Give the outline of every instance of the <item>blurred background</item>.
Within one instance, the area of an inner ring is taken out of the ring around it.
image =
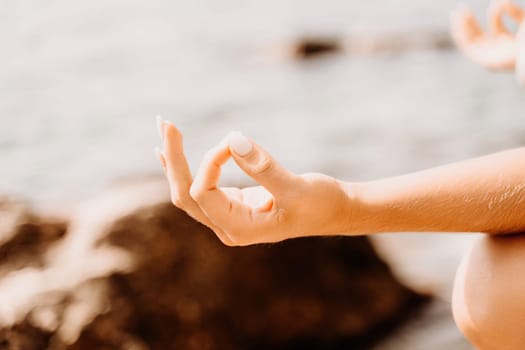
[[[2,0],[0,4],[0,156],[1,164],[0,191],[25,196],[44,206],[58,206],[85,198],[117,179],[146,174],[160,174],[161,170],[152,148],[160,144],[155,125],[156,114],[174,122],[184,134],[187,157],[194,171],[204,153],[231,130],[240,130],[268,149],[282,164],[297,172],[322,172],[342,179],[360,181],[390,176],[525,145],[524,98],[512,75],[490,73],[466,60],[455,50],[448,37],[449,13],[457,5],[455,0],[382,1],[330,0],[247,0],[177,1],[113,0],[70,1]],[[425,349],[431,336],[437,348],[469,348],[453,326],[448,306],[455,267],[475,235],[399,234],[374,237],[376,247],[404,282],[415,288],[437,294],[444,303],[430,308],[416,326],[389,340],[381,349]],[[294,54],[305,38],[322,38],[342,48],[339,52],[310,59]],[[225,170],[223,183],[243,184],[249,181],[230,164]],[[488,1],[467,1],[483,19]],[[410,345],[399,346],[399,339]]]

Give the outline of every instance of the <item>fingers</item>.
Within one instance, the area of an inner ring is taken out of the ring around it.
[[[189,190],[192,182],[192,176],[184,154],[182,140],[182,135],[178,129],[172,124],[168,122],[163,122],[164,142],[166,169],[166,173],[170,186],[171,199],[175,206],[184,210],[193,217],[206,224],[206,219],[192,199],[189,194]]]
[[[506,27],[503,20],[503,15],[507,14],[516,21],[521,22],[525,19],[525,12],[518,6],[509,0],[493,0],[487,10],[488,22],[488,31],[494,35],[509,34],[511,33]],[[460,5],[453,13],[452,18],[452,32],[455,39],[464,44],[471,42],[482,35],[483,33],[479,23],[470,9],[464,5]]]
[[[228,144],[232,155],[235,161],[244,172],[278,198],[288,196],[292,193],[291,189],[296,188],[297,184],[301,182],[301,178],[281,166],[264,150],[261,147],[238,132],[233,132],[228,137]]]
[[[260,187],[252,193],[248,191],[244,192],[235,188],[222,189],[218,188],[222,165],[232,156],[232,150],[239,166],[269,191],[280,197],[284,197],[296,192],[289,189],[296,188],[301,178],[283,168],[272,159],[269,154],[257,145],[240,134],[234,135],[209,151],[204,158],[195,179],[192,178],[184,153],[181,133],[172,123],[160,122],[159,129],[164,136],[164,154],[157,149],[157,156],[164,168],[169,181],[173,203],[201,222],[210,227],[226,245],[241,245],[249,243],[262,232],[266,232],[277,224],[282,223],[285,212],[277,207],[274,197]],[[245,201],[255,205],[245,205]]]
[[[192,183],[192,178],[190,170],[183,151],[182,135],[178,129],[172,124],[164,121],[159,117],[157,117],[157,128],[164,142],[165,153],[164,154],[156,147],[156,154],[163,167],[170,186],[171,199],[174,205],[187,212],[190,216],[212,229],[223,243],[230,246],[234,244],[230,238],[224,233],[222,229],[213,224],[202,211],[189,194],[189,190]]]
[[[451,16],[452,28],[452,35],[456,38],[462,39],[462,41],[471,41],[483,35],[483,31],[476,18],[470,9],[464,5],[460,5],[453,11]]]
[[[221,173],[221,168],[223,164],[227,162],[230,157],[230,151],[226,142],[221,142],[220,144],[207,152],[202,161],[195,179],[194,184],[197,184],[199,188],[206,190],[211,190],[216,189]]]
[[[513,1],[509,0],[493,0],[491,6],[495,6],[500,8],[501,14],[501,15],[506,14],[514,20],[520,23],[525,19],[525,13],[522,8],[514,3]]]
[[[191,196],[211,221],[222,228],[225,232],[230,233],[243,226],[246,227],[250,209],[234,198],[230,198],[227,194],[217,187],[221,172],[221,167],[230,157],[230,151],[227,143],[224,142],[210,150],[205,156],[200,166],[194,182],[190,189]],[[236,198],[241,198],[237,194]]]
[[[231,157],[230,149],[227,142],[223,142],[218,146],[212,149],[207,153],[202,162],[190,191],[192,197],[210,220],[222,229],[225,234],[237,245],[243,245],[255,242],[260,235],[267,233],[270,229],[275,229],[275,225],[282,216],[282,211],[272,210],[257,210],[244,203],[244,191],[237,189],[228,188],[222,189],[217,187],[222,165]]]
[[[504,6],[503,4],[504,9],[510,17],[519,23],[523,22],[525,19],[525,12],[522,8],[515,4],[511,1],[507,0],[504,0]]]
[[[460,48],[465,48],[467,47],[476,40],[480,38],[483,34],[481,27],[470,9],[464,5],[460,5],[452,14],[451,17],[452,35],[456,42]]]
[[[489,31],[495,35],[506,34],[510,34],[508,30],[505,26],[503,20],[503,16],[507,0],[493,0],[488,8],[487,12],[489,25]]]
[[[155,147],[154,151],[155,151],[156,156],[160,162],[165,174],[167,171],[167,164],[164,155],[161,151],[159,147]],[[156,122],[158,134],[162,141],[164,138],[164,124],[162,118],[159,116],[156,117]]]

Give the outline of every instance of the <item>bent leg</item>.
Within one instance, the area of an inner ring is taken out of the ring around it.
[[[498,236],[484,236],[476,242],[470,251],[463,260],[456,274],[453,297],[453,308],[454,318],[459,328],[470,341],[480,350],[520,350],[525,349],[525,235],[500,235]]]

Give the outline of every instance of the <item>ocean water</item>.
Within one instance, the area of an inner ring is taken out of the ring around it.
[[[269,150],[282,163],[296,172],[323,172],[346,180],[369,180],[413,171],[525,144],[525,97],[511,75],[488,72],[470,63],[454,50],[421,50],[353,56],[344,54],[298,63],[286,54],[288,46],[304,35],[326,35],[344,38],[359,34],[447,32],[449,13],[456,1],[407,0],[387,1],[264,1],[246,0],[194,1],[96,0],[80,2],[61,0],[3,0],[0,4],[0,191],[20,194],[41,203],[62,203],[86,197],[118,178],[162,172],[152,150],[159,143],[154,118],[159,114],[176,123],[185,135],[185,145],[191,168],[196,169],[203,154],[232,130],[241,130]],[[411,238],[399,234],[391,238],[409,247],[402,252],[384,251],[400,275],[425,278],[446,300],[456,263],[473,237],[452,235]],[[244,183],[248,180],[230,164],[224,171],[224,183]],[[487,1],[468,2],[481,14]],[[421,250],[432,248],[432,254],[422,256]],[[420,258],[416,268],[410,258]],[[440,273],[429,278],[431,269]]]
[[[189,162],[195,170],[203,153],[219,141],[230,130],[241,130],[271,151],[279,161],[298,172],[319,171],[350,180],[365,180],[406,172],[524,144],[525,124],[522,120],[524,100],[511,75],[489,73],[471,64],[454,51],[425,51],[352,57],[343,55],[307,63],[296,62],[283,55],[284,48],[298,37],[309,34],[345,36],[357,33],[411,33],[428,30],[447,31],[449,12],[455,1],[394,1],[386,3],[375,1],[191,1],[91,1],[87,2],[7,0],[0,3],[0,124],[1,191],[20,193],[39,200],[60,200],[92,193],[116,177],[160,171],[152,150],[159,143],[153,118],[159,114],[176,123],[184,133]],[[225,180],[237,181],[241,175],[229,166],[225,174]]]

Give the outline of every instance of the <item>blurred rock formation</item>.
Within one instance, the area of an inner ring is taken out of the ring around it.
[[[363,56],[381,54],[398,54],[411,51],[434,50],[448,50],[454,47],[453,42],[448,32],[431,32],[397,33],[355,34],[346,37],[316,36],[304,37],[297,40],[291,45],[292,57],[299,60],[310,59],[331,54],[347,53],[352,56]]]
[[[330,54],[339,53],[343,51],[342,43],[341,40],[335,37],[312,37],[300,39],[296,42],[293,48],[293,56],[299,59],[307,59],[316,57],[322,55]]]
[[[5,198],[0,199],[0,349],[26,350],[93,349],[158,350],[171,349],[197,350],[234,349],[357,349],[365,347],[393,327],[425,299],[397,282],[388,268],[375,253],[367,238],[307,238],[291,240],[276,244],[234,248],[225,246],[208,230],[171,205],[164,181],[144,181],[139,184],[117,187],[79,205],[68,219],[39,217],[25,203]]]

